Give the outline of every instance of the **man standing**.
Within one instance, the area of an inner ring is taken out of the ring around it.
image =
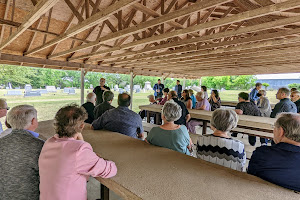
[[[297,109],[296,104],[291,101],[288,97],[289,97],[290,93],[289,89],[285,88],[279,88],[278,93],[277,91],[276,98],[281,101],[280,102],[276,104],[272,112],[270,117],[273,118],[275,118],[278,113],[287,112],[297,113]]]
[[[143,132],[144,132],[141,118],[139,115],[128,108],[130,105],[130,101],[131,97],[127,93],[123,93],[118,95],[118,107],[113,109],[108,110],[92,123],[92,127],[91,128],[95,130],[105,129],[111,131],[116,132],[135,138],[143,138]]]
[[[252,101],[256,104],[258,103],[256,102],[260,99],[259,98],[257,95],[262,86],[262,84],[258,82],[257,84],[256,82],[255,88],[251,91],[249,95],[250,95],[250,101]]]
[[[177,80],[175,88],[176,93],[178,94],[178,98],[181,99],[182,87],[181,83],[180,85],[180,80]]]
[[[158,83],[155,84],[153,88],[154,92],[155,99],[162,98],[163,94],[164,84],[162,84],[160,79],[158,79]]]
[[[281,113],[278,117],[275,123],[275,126],[273,131],[274,135],[274,142],[277,144],[270,146],[263,146],[256,148],[251,157],[248,168],[248,173],[259,177],[265,180],[286,188],[294,190],[300,192],[300,167],[299,169],[300,161],[300,115],[293,113]]]
[[[102,78],[100,80],[100,86],[95,87],[93,91],[96,95],[97,99],[96,97],[96,106],[102,103],[103,101],[103,95],[104,91],[107,91],[111,89],[107,86],[105,86],[105,80],[106,79]]]

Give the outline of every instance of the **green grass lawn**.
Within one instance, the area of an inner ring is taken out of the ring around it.
[[[0,92],[0,98],[5,98],[7,101],[9,107],[13,107],[17,105],[24,104],[28,104],[33,106],[37,109],[38,113],[38,120],[41,121],[51,119],[53,119],[58,109],[65,105],[73,103],[80,104],[80,90],[78,89],[76,90],[76,94],[72,95],[64,94],[62,90],[55,93],[42,94],[42,96],[36,97],[11,96],[5,96],[8,90],[2,89]],[[133,110],[138,113],[139,109],[138,106],[148,104],[147,94],[153,94],[153,91],[149,91],[145,93],[134,93],[133,98]],[[221,100],[226,101],[237,101],[237,97],[240,90],[230,90],[226,91],[222,91],[220,94]],[[275,97],[276,91],[268,91],[267,94],[271,103],[277,103],[278,101]],[[112,104],[113,106],[117,106],[117,97],[118,93],[115,93],[115,97]],[[85,90],[85,96],[89,92],[93,90]],[[4,122],[5,118],[1,118],[1,122]],[[243,92],[248,92],[247,90]]]

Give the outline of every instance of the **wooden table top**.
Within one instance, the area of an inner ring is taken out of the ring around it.
[[[244,126],[252,128],[256,128],[268,130],[273,130],[273,126],[276,120],[277,119],[265,117],[252,116],[244,115],[239,115],[239,119],[238,124],[240,126]],[[209,121],[211,119],[212,111],[189,109],[189,112],[192,118],[198,119],[205,120]],[[161,112],[162,105],[153,104],[151,105],[145,105],[139,106],[140,109],[145,110],[156,112]]]
[[[250,200],[265,199],[280,200],[284,199],[295,200],[299,200],[300,196],[292,191],[285,189],[248,174],[236,171],[188,156],[181,153],[147,144],[143,141],[120,134],[108,131],[97,131],[84,129],[83,134],[84,139],[91,144],[95,152],[106,159],[113,160],[116,164],[118,168],[118,174],[114,177],[110,179],[106,179],[96,178],[103,184],[125,199],[153,199],[158,200],[171,199],[175,200],[190,199],[204,199],[211,200],[224,199],[228,200],[245,199]],[[40,122],[38,131],[43,136],[47,138],[53,135],[54,131],[50,121]]]
[[[234,107],[239,103],[236,101],[221,101],[221,106],[227,106]],[[272,109],[274,108],[276,104],[270,104]]]

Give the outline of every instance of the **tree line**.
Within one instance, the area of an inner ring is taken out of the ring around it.
[[[0,65],[0,85],[4,87],[10,83],[14,88],[19,87],[23,88],[25,84],[31,84],[33,88],[43,88],[48,85],[54,86],[62,88],[67,87],[73,87],[80,88],[80,77],[81,75],[79,71],[60,70],[44,68],[37,68],[20,66],[6,65]],[[249,75],[243,75],[239,76],[220,76],[202,77],[202,84],[210,88],[219,89],[223,88],[228,90],[231,89],[251,89],[255,84],[256,80],[255,76]],[[99,85],[99,79],[102,77],[106,79],[106,83],[109,87],[113,87],[114,85],[118,85],[118,87],[123,88],[130,83],[130,75],[92,72],[88,72],[85,77],[85,88],[89,88],[91,84],[94,87]],[[134,79],[134,85],[140,85],[142,89],[147,81],[151,82],[151,86],[157,83],[158,77],[140,76],[136,76]],[[172,88],[176,85],[176,79],[168,78],[164,81],[165,87]],[[186,79],[186,86],[192,86],[194,85],[199,86],[199,79],[195,80]],[[179,79],[182,85],[183,83],[183,79]]]

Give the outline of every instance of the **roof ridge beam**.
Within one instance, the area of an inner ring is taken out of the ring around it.
[[[27,55],[32,54],[52,46],[81,32],[96,25],[101,21],[103,21],[107,19],[114,13],[131,5],[135,3],[138,0],[121,0],[97,13],[85,20],[79,23],[73,27],[69,29],[63,34],[57,38],[54,39],[41,46],[34,49],[25,53],[24,55]]]
[[[40,0],[33,9],[25,18],[23,22],[12,35],[9,36],[0,46],[0,51],[10,44],[11,43],[24,32],[28,28],[36,21],[45,13],[55,5],[59,0]]]

